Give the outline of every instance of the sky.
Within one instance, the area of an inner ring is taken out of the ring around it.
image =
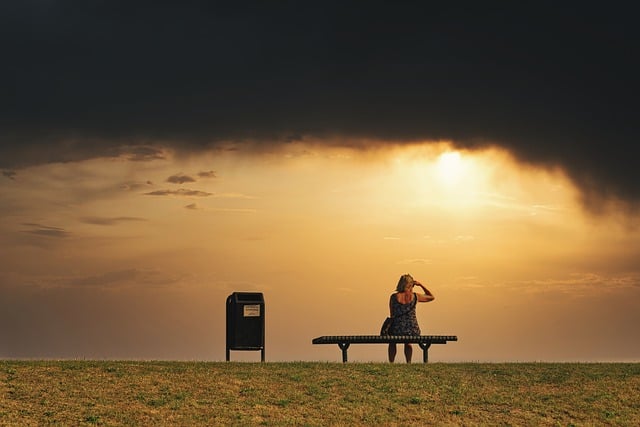
[[[5,64],[0,71],[0,358],[225,360],[225,297],[238,290],[264,293],[267,361],[341,360],[338,346],[313,346],[310,340],[321,335],[376,334],[388,311],[388,299],[401,275],[409,272],[433,291],[436,301],[418,306],[418,319],[424,334],[458,335],[459,341],[429,350],[433,361],[640,361],[640,285],[639,172],[635,159],[638,135],[638,28],[625,9],[536,5],[462,6],[372,2],[248,3],[221,6],[203,2],[49,1],[4,1],[0,6],[0,40]],[[350,361],[384,361],[385,347],[361,345],[350,348]],[[260,360],[257,352],[233,352],[233,360]]]

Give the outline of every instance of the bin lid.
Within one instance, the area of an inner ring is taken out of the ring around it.
[[[232,295],[236,302],[243,302],[262,303],[264,302],[264,298],[262,293],[242,292],[234,292]]]

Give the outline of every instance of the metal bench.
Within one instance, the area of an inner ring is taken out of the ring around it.
[[[385,336],[375,335],[354,335],[350,336],[323,336],[312,339],[312,344],[338,344],[342,352],[343,363],[347,363],[347,350],[351,344],[377,344],[400,343],[417,343],[423,351],[423,362],[428,363],[428,349],[433,344],[445,344],[449,341],[457,341],[457,336],[424,335],[416,336],[409,336],[389,335]]]

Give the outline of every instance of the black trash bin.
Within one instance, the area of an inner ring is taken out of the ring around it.
[[[265,358],[265,347],[264,343],[265,329],[265,315],[264,298],[262,293],[235,292],[227,297],[226,304],[226,317],[227,322],[226,337],[226,360],[230,361],[230,350],[238,350],[242,351],[261,350],[261,361],[264,362]]]

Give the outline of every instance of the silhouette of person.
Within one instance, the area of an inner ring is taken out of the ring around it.
[[[396,292],[391,295],[389,301],[390,315],[393,319],[392,325],[390,329],[390,335],[411,335],[419,336],[421,334],[416,315],[416,306],[418,302],[429,302],[435,299],[432,293],[418,281],[414,280],[410,274],[405,274],[400,277],[396,288]],[[390,343],[388,350],[389,362],[394,363],[397,351],[396,343]],[[407,343],[404,346],[404,352],[407,363],[411,363],[412,354],[413,350],[411,344]],[[420,286],[425,293],[421,294],[413,292],[414,286]]]

